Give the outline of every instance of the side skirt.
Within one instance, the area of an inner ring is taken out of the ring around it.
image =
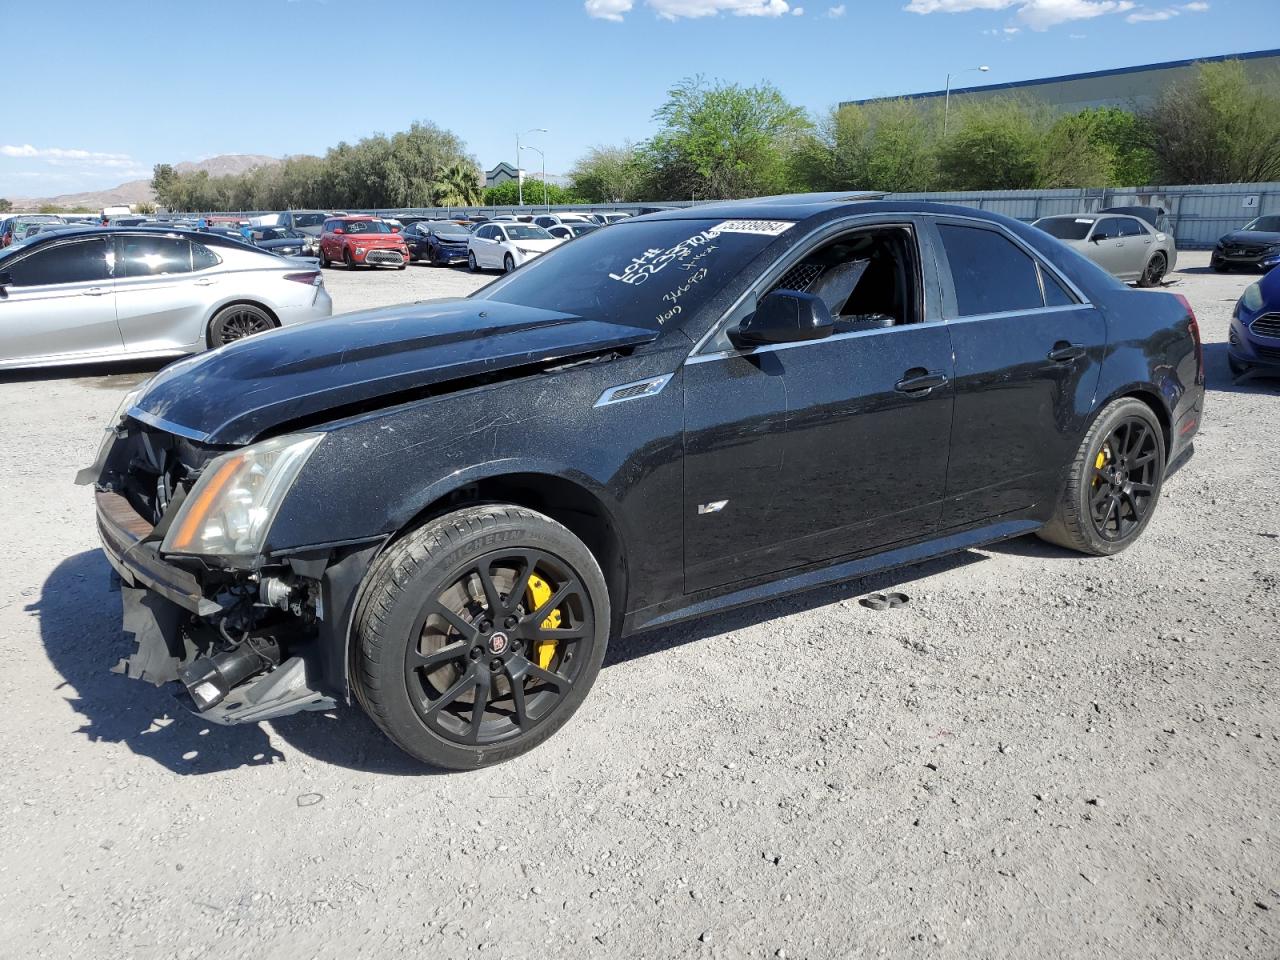
[[[853,579],[1034,532],[1043,525],[1039,520],[1006,520],[906,546],[893,550],[814,569],[718,595],[708,596],[708,591],[678,598],[629,613],[624,620],[622,633],[629,634],[664,626]]]

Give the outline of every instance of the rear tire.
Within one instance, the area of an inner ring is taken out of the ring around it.
[[[1225,273],[1229,271],[1229,266],[1225,263],[1214,260],[1211,260],[1211,267],[1214,272],[1221,273]]]
[[[323,247],[321,247],[318,256],[321,268],[324,269],[332,268],[332,263],[325,252]]]
[[[583,702],[599,671],[607,646],[610,617],[608,592],[601,570],[587,547],[566,528],[543,514],[508,504],[463,508],[421,526],[390,547],[371,567],[355,618],[353,685],[362,707],[393,742],[420,761],[450,769],[473,769],[512,758],[538,746],[563,726]],[[546,582],[536,585],[529,575],[534,572]],[[549,630],[559,639],[544,639]]]
[[[1115,400],[1104,408],[1089,428],[1071,465],[1053,519],[1038,533],[1042,539],[1088,555],[1105,556],[1121,552],[1140,536],[1153,515],[1160,496],[1166,461],[1165,443],[1162,428],[1150,406],[1132,397]]]
[[[208,335],[208,343],[211,348],[220,347],[252,335],[276,328],[278,324],[263,308],[249,304],[232,304],[221,309],[211,320]]]
[[[1167,270],[1167,258],[1163,252],[1156,252],[1151,257],[1137,285],[1146,288],[1158,286],[1163,278]]]

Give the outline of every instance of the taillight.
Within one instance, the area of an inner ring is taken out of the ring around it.
[[[1184,305],[1189,317],[1188,328],[1193,338],[1195,348],[1197,367],[1197,383],[1204,383],[1204,368],[1202,338],[1195,311],[1186,296],[1180,293],[1173,294]]]
[[[284,279],[309,285],[318,286],[323,285],[323,276],[321,271],[307,271],[303,272],[292,273],[284,275]]]

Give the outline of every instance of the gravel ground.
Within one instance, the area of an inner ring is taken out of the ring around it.
[[[400,957],[902,957],[1277,957],[1280,927],[1278,662],[1280,491],[1275,382],[1231,383],[1225,363],[1226,318],[1250,276],[1209,274],[1206,254],[1189,253],[1169,287],[1189,295],[1205,332],[1210,397],[1196,457],[1169,482],[1152,527],[1136,546],[1114,559],[1082,559],[1029,539],[615,643],[594,691],[569,727],[528,756],[478,773],[431,775],[403,758],[355,708],[227,730],[178,710],[168,694],[107,671],[127,650],[95,537],[89,493],[70,479],[93,456],[104,418],[140,372],[99,368],[0,378],[0,523],[10,548],[0,555],[0,691],[10,719],[1,726],[0,955],[27,958]],[[417,267],[400,273],[326,274],[339,310],[466,291],[479,284],[464,272]],[[856,597],[891,587],[911,595],[905,608],[873,613]]]

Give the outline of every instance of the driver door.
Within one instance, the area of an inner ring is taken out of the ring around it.
[[[764,277],[760,290],[801,288],[827,301],[836,319],[836,332],[823,339],[738,350],[719,336],[685,364],[686,412],[685,462],[686,590],[691,592],[885,548],[929,536],[938,526],[944,500],[954,398],[952,348],[947,326],[941,322],[935,279],[925,275],[914,222],[907,221],[848,230],[803,249]],[[728,318],[735,326],[746,314]]]

